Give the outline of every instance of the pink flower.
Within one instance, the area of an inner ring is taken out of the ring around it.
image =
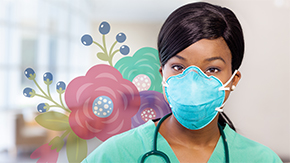
[[[131,127],[131,119],[138,111],[140,104],[140,97],[137,88],[129,81],[123,78],[119,71],[112,67],[107,65],[95,65],[86,74],[85,76],[81,76],[74,79],[69,83],[65,93],[65,100],[68,108],[72,111],[69,116],[69,124],[76,135],[83,139],[89,139],[96,137],[102,141],[103,141],[114,135],[121,133],[130,129]]]
[[[57,149],[51,150],[51,144],[50,146],[48,142],[47,144],[45,144],[35,150],[30,156],[31,159],[35,159],[39,158],[40,159],[36,162],[39,163],[56,163],[58,158],[59,152],[58,154]]]

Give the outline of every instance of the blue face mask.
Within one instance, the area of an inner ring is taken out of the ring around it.
[[[208,125],[217,115],[219,111],[222,111],[223,103],[225,96],[225,90],[229,90],[231,89],[224,87],[227,86],[236,74],[237,69],[227,83],[223,84],[219,79],[213,76],[208,76],[204,73],[197,66],[191,66],[186,69],[180,74],[173,76],[169,77],[166,82],[163,80],[163,85],[165,88],[165,93],[168,101],[171,107],[173,114],[180,124],[187,128],[192,130],[196,130],[201,129]]]

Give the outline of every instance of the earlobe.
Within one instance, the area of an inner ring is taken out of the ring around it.
[[[236,73],[234,78],[233,79],[232,87],[233,86],[235,87],[230,89],[234,90],[238,83],[241,78],[241,74],[240,71],[236,71],[238,72]]]
[[[236,89],[235,85],[232,85],[231,90],[232,91],[234,91],[235,87]]]

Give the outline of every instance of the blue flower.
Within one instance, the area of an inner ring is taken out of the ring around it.
[[[34,90],[31,88],[28,87],[23,90],[23,95],[26,97],[30,97],[31,98],[35,96],[35,90]]]
[[[104,22],[101,23],[99,27],[99,32],[104,35],[109,33],[110,29],[110,27],[109,23],[104,21]]]
[[[126,35],[124,33],[120,33],[116,35],[116,39],[119,43],[123,43],[126,39]]]
[[[27,68],[24,72],[25,76],[30,80],[31,80],[35,79],[36,75],[33,69],[31,68]]]
[[[88,46],[92,44],[93,42],[93,40],[91,36],[87,34],[85,35],[83,35],[81,39],[81,42],[84,44],[82,45]]]
[[[49,72],[46,72],[43,76],[44,83],[47,85],[50,85],[51,84],[53,79],[53,75]]]
[[[57,83],[56,86],[57,92],[61,94],[65,92],[66,86],[66,84],[62,81],[61,81]]]

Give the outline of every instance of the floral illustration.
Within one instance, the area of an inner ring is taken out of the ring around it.
[[[141,104],[139,110],[135,116],[131,118],[132,122],[132,128],[134,128],[140,126],[140,125],[145,123],[150,120],[155,119],[161,118],[165,115],[171,112],[171,110],[168,104],[165,100],[163,94],[160,93],[155,91],[142,91],[141,93],[140,91]]]
[[[60,137],[58,136],[54,137],[49,143],[43,145],[37,149],[31,154],[31,158],[35,159],[39,158],[37,162],[56,162],[58,158],[60,150],[66,145],[67,153],[67,157],[69,162],[79,162],[84,159],[87,155],[87,144],[86,140],[82,139],[75,135],[71,128],[69,124],[69,118],[66,114],[72,112],[67,108],[65,106],[62,99],[62,96],[65,92],[66,88],[66,84],[62,81],[57,82],[56,86],[56,90],[59,95],[59,102],[56,102],[52,97],[50,93],[50,86],[53,82],[53,76],[50,72],[46,72],[43,76],[43,80],[47,87],[46,92],[42,89],[35,79],[36,75],[35,71],[31,68],[27,68],[24,72],[25,76],[30,80],[32,80],[37,87],[41,93],[37,93],[33,88],[28,87],[23,90],[23,95],[29,98],[33,98],[34,96],[40,97],[50,102],[51,103],[40,103],[37,107],[38,112],[41,113],[35,119],[36,122],[43,127],[55,131],[62,131],[63,133]],[[62,109],[67,113],[65,114],[61,113],[49,110],[53,107],[57,107]]]
[[[49,142],[36,149],[31,155],[31,159],[38,159],[38,162],[57,162],[60,150],[65,147],[68,162],[80,162],[87,156],[88,152],[87,140],[94,138],[104,141],[110,137],[141,125],[150,120],[162,117],[171,111],[162,94],[162,90],[161,83],[162,79],[158,70],[160,66],[158,58],[158,52],[155,48],[145,47],[140,49],[132,56],[125,56],[129,54],[130,50],[127,45],[121,45],[119,49],[114,50],[117,43],[122,43],[126,40],[126,36],[123,32],[116,35],[116,40],[108,50],[105,39],[111,28],[108,22],[103,21],[99,27],[99,31],[102,36],[102,45],[93,40],[91,36],[86,34],[81,37],[81,41],[83,45],[88,46],[94,43],[103,51],[97,53],[97,58],[104,61],[107,61],[109,65],[99,64],[91,67],[84,75],[75,78],[66,85],[64,81],[59,81],[55,84],[55,88],[58,95],[57,100],[52,97],[50,91],[53,84],[53,75],[49,72],[44,73],[43,78],[46,89],[41,88],[36,79],[36,73],[32,68],[28,68],[24,71],[24,75],[36,85],[37,90],[30,87],[23,88],[23,96],[30,98],[39,97],[47,101],[38,104],[36,108],[39,113],[34,120],[43,127],[50,130],[62,132],[61,136],[56,136]],[[113,67],[112,63],[114,55],[120,52],[123,56]],[[63,112],[53,111],[52,107],[61,108]]]
[[[72,111],[69,117],[69,124],[76,135],[83,139],[89,139],[96,137],[103,141],[111,136],[125,131],[131,129],[131,119],[138,111],[140,104],[140,97],[137,88],[129,81],[123,78],[121,74],[113,67],[106,65],[96,65],[89,70],[85,76],[78,77],[71,81],[66,90],[65,99],[68,108]]]
[[[158,57],[158,52],[155,48],[145,47],[140,49],[131,57],[129,56],[121,58],[115,65],[114,67],[118,70],[120,71],[124,78],[129,80],[133,82],[135,84],[139,91],[149,90],[153,90],[162,93],[162,89],[161,84],[162,80],[161,76],[159,72],[160,65]]]
[[[47,144],[45,144],[40,147],[33,152],[30,157],[31,159],[35,159],[39,158],[39,161],[38,159],[37,163],[46,162],[57,162],[58,157],[59,153],[58,151],[57,153],[57,149],[51,149],[51,145],[52,146],[51,144],[50,146],[48,142]]]
[[[116,40],[111,46],[109,51],[108,52],[105,39],[105,35],[109,33],[110,31],[110,27],[109,23],[104,21],[104,22],[101,23],[99,27],[99,31],[102,35],[102,39],[103,45],[100,44],[92,40],[94,39],[90,36],[91,35],[86,34],[82,36],[81,41],[85,46],[88,46],[92,44],[93,43],[100,47],[102,51],[102,52],[97,53],[97,57],[101,60],[106,61],[108,61],[109,65],[112,66],[113,66],[112,60],[113,60],[114,55],[118,52],[119,52],[123,55],[125,55],[129,54],[130,50],[130,49],[127,45],[123,45],[118,49],[114,51],[113,50],[116,44],[118,43],[122,43],[126,40],[126,36],[125,34],[121,32],[116,35]]]

